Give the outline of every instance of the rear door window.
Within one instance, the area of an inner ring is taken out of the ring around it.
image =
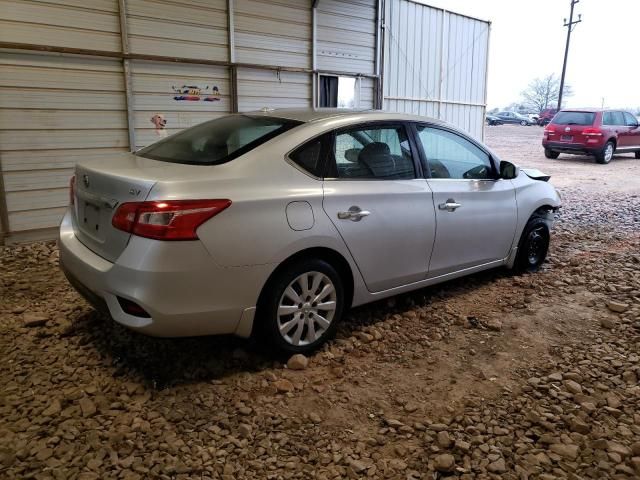
[[[564,111],[557,113],[553,120],[553,124],[566,125],[581,125],[585,126],[593,124],[595,117],[595,113],[591,112]]]
[[[623,113],[625,120],[625,124],[628,126],[636,126],[638,125],[638,121],[632,114],[625,112],[623,112]]]
[[[400,125],[395,126],[369,126],[336,133],[335,141],[331,157],[335,162],[331,162],[330,169],[333,177],[344,179],[366,179],[389,180],[414,179],[416,175],[413,157],[409,140],[404,126]]]
[[[135,153],[141,157],[174,163],[201,165],[215,165],[228,162],[248,152],[269,140],[301,124],[301,122],[275,117],[240,115],[230,115],[206,122],[188,129],[151,145]]]

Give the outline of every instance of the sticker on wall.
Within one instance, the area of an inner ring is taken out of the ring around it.
[[[209,102],[220,101],[220,93],[218,87],[214,85],[210,90],[209,86],[202,87],[195,85],[184,85],[180,87],[171,86],[176,95],[172,98],[177,101],[207,101]]]
[[[167,137],[168,133],[166,129],[167,120],[165,118],[163,114],[158,113],[151,117],[150,121],[154,124],[155,128],[155,133],[159,138],[163,138]]]

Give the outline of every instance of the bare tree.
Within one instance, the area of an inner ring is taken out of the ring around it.
[[[526,104],[531,108],[539,112],[547,108],[552,108],[556,107],[560,88],[560,80],[553,73],[543,78],[537,78],[530,82],[526,90],[521,93]],[[569,85],[564,85],[563,97],[568,97],[573,94],[572,89]]]

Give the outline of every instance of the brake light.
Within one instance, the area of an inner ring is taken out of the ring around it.
[[[544,134],[553,134],[555,133],[555,129],[552,127],[548,127],[550,126],[544,128]]]
[[[138,236],[161,240],[193,240],[198,239],[196,230],[199,226],[231,205],[231,200],[223,199],[213,200],[181,200],[130,202],[121,204],[114,215],[111,224],[118,229]]]
[[[596,128],[585,128],[584,130],[583,128],[582,134],[585,136],[602,136],[602,133],[600,129]]]
[[[76,176],[74,175],[70,177],[69,186],[69,205],[73,206],[75,203],[75,182]]]

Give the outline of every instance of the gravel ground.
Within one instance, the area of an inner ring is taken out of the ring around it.
[[[554,233],[549,260],[539,273],[517,277],[498,269],[353,310],[341,326],[336,340],[309,359],[275,360],[250,344],[234,338],[154,339],[131,333],[95,313],[67,284],[57,268],[57,250],[52,242],[0,249],[0,478],[116,479],[168,478],[277,479],[390,478],[396,479],[479,478],[523,479],[640,478],[640,161],[622,155],[604,167],[586,158],[561,156],[559,160],[546,160],[541,152],[539,127],[488,127],[486,141],[504,158],[551,173],[565,203]]]

